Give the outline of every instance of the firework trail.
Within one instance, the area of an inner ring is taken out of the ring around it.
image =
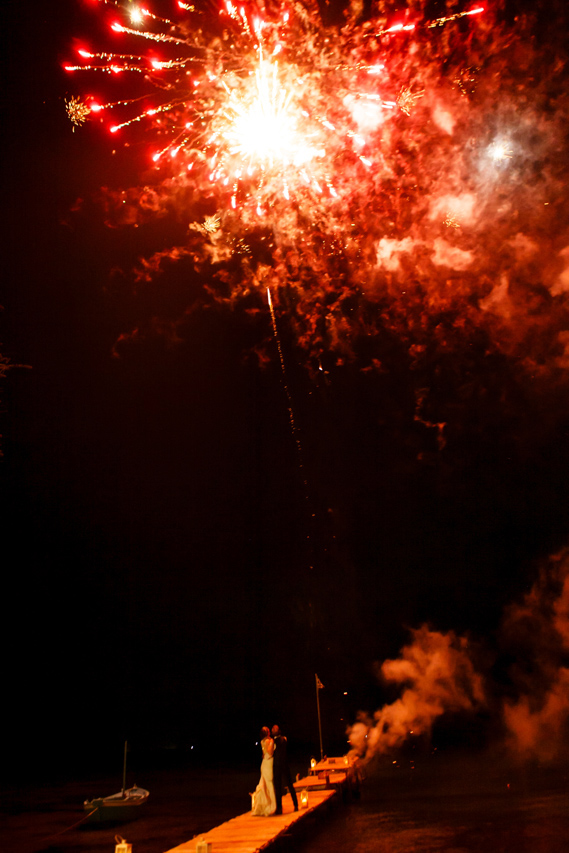
[[[302,458],[302,447],[295,420],[292,397],[286,378],[286,371],[284,357],[281,342],[279,337],[275,314],[272,302],[270,288],[267,288],[267,297],[271,318],[273,333],[277,346],[285,391],[288,403],[289,420],[292,434],[295,440],[299,457],[299,464],[301,469],[303,467]],[[305,488],[307,485],[306,480],[304,480]]]

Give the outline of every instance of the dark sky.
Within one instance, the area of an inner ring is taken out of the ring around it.
[[[137,157],[114,159],[108,137],[91,130],[73,133],[63,108],[70,80],[61,69],[72,39],[92,21],[73,0],[49,4],[9,2],[3,13],[8,86],[3,97],[4,257],[2,332],[3,354],[17,365],[2,383],[2,492],[6,698],[16,750],[71,756],[88,734],[89,751],[127,737],[137,745],[206,745],[213,732],[249,742],[260,725],[279,718],[299,740],[317,745],[313,673],[325,683],[326,735],[341,742],[343,726],[361,706],[371,710],[382,699],[373,677],[373,662],[398,653],[408,630],[426,621],[438,629],[472,633],[491,645],[505,605],[530,587],[538,560],[565,544],[568,518],[569,416],[565,383],[543,383],[537,391],[512,358],[487,350],[484,334],[448,355],[435,352],[424,379],[449,417],[445,448],[437,446],[437,430],[415,419],[418,378],[411,379],[406,344],[387,333],[376,344],[387,370],[372,375],[357,362],[311,377],[285,318],[279,327],[302,458],[290,429],[287,399],[268,312],[257,315],[211,303],[188,314],[176,344],[158,336],[112,351],[118,338],[155,307],[156,291],[134,290],[109,270],[135,261],[140,245],[130,232],[106,228],[93,200],[102,185],[128,186],[137,181]],[[193,284],[185,267],[172,271],[164,299],[173,311]],[[272,360],[262,368],[252,353],[261,342]],[[87,200],[80,214],[70,213],[78,197]]]

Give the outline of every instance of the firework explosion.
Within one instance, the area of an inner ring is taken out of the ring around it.
[[[424,91],[414,90],[407,71],[393,75],[380,59],[384,54],[380,41],[414,31],[418,25],[398,23],[386,28],[381,21],[375,22],[379,30],[349,31],[334,39],[321,25],[315,12],[299,5],[276,5],[271,11],[235,6],[227,0],[218,13],[223,31],[213,39],[201,33],[197,8],[178,2],[176,11],[186,16],[179,22],[170,21],[132,3],[125,5],[112,0],[98,0],[104,6],[115,6],[131,25],[114,20],[109,27],[116,34],[173,48],[172,57],[88,51],[80,47],[78,52],[84,64],[66,66],[67,70],[138,74],[158,92],[143,98],[143,109],[109,128],[113,134],[135,123],[149,121],[164,140],[151,157],[155,163],[166,157],[177,158],[181,175],[189,169],[200,192],[214,184],[221,207],[253,209],[258,217],[270,211],[279,216],[279,204],[292,198],[311,215],[321,214],[319,196],[332,200],[350,195],[348,180],[356,178],[365,183],[365,172],[375,164],[369,131],[384,123],[383,111],[409,114]],[[67,103],[69,118],[77,126],[91,114],[129,106],[129,100],[103,104],[73,97]],[[430,28],[484,13],[480,6],[422,25]],[[340,194],[333,184],[340,183]]]
[[[143,242],[134,278],[150,287],[174,258],[191,284],[184,312],[168,316],[162,287],[150,322],[137,321],[137,338],[152,333],[152,324],[176,339],[192,306],[208,300],[235,305],[264,318],[256,351],[262,359],[270,340],[267,287],[272,294],[275,315],[287,328],[312,372],[328,371],[350,363],[378,375],[391,371],[394,352],[405,354],[417,402],[415,419],[439,429],[450,419],[448,411],[436,412],[427,388],[435,359],[453,357],[459,387],[476,360],[496,352],[511,357],[531,377],[565,375],[569,348],[567,214],[564,192],[567,97],[564,82],[565,53],[549,27],[547,50],[537,47],[532,22],[523,17],[509,25],[496,7],[459,7],[449,2],[444,16],[429,16],[422,0],[401,12],[382,2],[367,20],[353,4],[340,26],[325,26],[315,5],[295,3],[210,7],[162,3],[159,12],[134,4],[97,0],[114,44],[102,53],[79,45],[80,64],[65,66],[93,86],[102,79],[130,95],[106,102],[89,95],[67,99],[68,115],[76,127],[98,118],[125,145],[142,149],[151,170],[143,186],[105,195],[109,224],[136,227],[166,218],[177,235],[183,226],[187,238],[146,256]]]
[[[195,275],[206,278],[210,293],[221,300],[264,295],[270,285],[278,312],[288,314],[298,340],[319,364],[323,353],[333,353],[336,362],[352,358],[360,340],[377,330],[377,316],[416,349],[422,346],[411,329],[424,309],[448,311],[467,300],[459,334],[482,319],[491,332],[528,313],[512,296],[512,269],[518,278],[535,265],[547,233],[548,259],[541,282],[550,297],[558,297],[566,289],[565,236],[555,224],[561,211],[562,67],[550,61],[546,83],[537,84],[536,66],[544,61],[519,23],[515,35],[496,19],[495,10],[474,6],[429,20],[419,2],[399,15],[381,4],[377,17],[362,21],[351,11],[342,27],[324,27],[316,7],[291,3],[235,6],[228,2],[215,12],[181,3],[171,6],[171,20],[142,6],[98,0],[108,20],[112,51],[98,52],[79,47],[80,64],[65,67],[91,81],[95,75],[134,79],[135,96],[101,104],[93,96],[70,97],[67,111],[75,126],[97,117],[118,137],[145,145],[155,170],[153,185],[130,191],[126,211],[122,197],[116,220],[133,224],[171,213],[189,225],[186,245],[165,248],[144,262],[138,274],[148,277],[170,256],[191,258]],[[508,347],[522,346],[527,327],[518,321],[519,332],[500,336]],[[562,362],[565,357],[565,341],[556,334],[554,344]]]

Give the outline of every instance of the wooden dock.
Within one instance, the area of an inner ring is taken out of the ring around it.
[[[307,808],[299,807],[298,811],[294,812],[290,795],[283,796],[283,814],[266,817],[253,816],[250,812],[241,815],[166,852],[168,853],[195,853],[198,842],[203,841],[212,843],[212,853],[255,853],[268,847],[289,832],[294,825],[303,820],[337,795],[336,790],[322,790],[309,793]]]
[[[196,853],[196,848],[199,842],[209,842],[211,846],[211,853],[257,853],[268,848],[280,839],[292,834],[294,828],[319,812],[323,812],[326,806],[353,788],[358,775],[356,762],[351,759],[347,761],[343,758],[328,759],[315,765],[309,772],[308,776],[295,782],[299,804],[299,810],[294,812],[290,794],[283,796],[283,814],[266,817],[253,816],[251,812],[240,815],[166,852],[167,853]]]

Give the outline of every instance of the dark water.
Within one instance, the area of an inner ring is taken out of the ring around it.
[[[454,756],[450,758],[430,758],[397,766],[386,762],[365,780],[360,801],[341,804],[313,822],[301,836],[296,834],[287,840],[286,849],[298,853],[408,853],[480,853],[558,853],[569,849],[569,771],[536,766],[521,770],[484,758]],[[133,844],[133,853],[161,853],[249,809],[249,793],[256,782],[256,768],[179,768],[154,770],[135,781],[151,790],[151,798],[142,817],[131,823],[117,826],[72,826],[83,817],[81,805],[84,798],[116,790],[116,781],[101,777],[26,788],[14,787],[3,793],[0,809],[0,853],[114,853],[114,834],[119,834]]]
[[[154,770],[139,775],[136,780],[138,784],[149,789],[151,796],[140,817],[131,822],[114,826],[83,823],[73,827],[84,815],[82,804],[85,799],[120,791],[120,779],[97,776],[79,781],[70,781],[38,787],[14,788],[3,794],[0,809],[0,853],[88,853],[114,853],[116,833],[133,845],[133,853],[161,853],[247,810],[250,806],[249,791],[253,790],[256,782],[256,770],[243,771],[218,767]]]
[[[317,853],[347,851],[351,853],[497,853],[558,853],[569,850],[569,771],[562,768],[548,769],[536,766],[522,770],[493,761],[490,757],[475,759],[471,757],[437,758],[415,763],[416,769],[408,762],[395,767],[384,766],[364,783],[360,802],[338,809],[331,820],[324,822],[308,844],[299,846],[298,853]]]

